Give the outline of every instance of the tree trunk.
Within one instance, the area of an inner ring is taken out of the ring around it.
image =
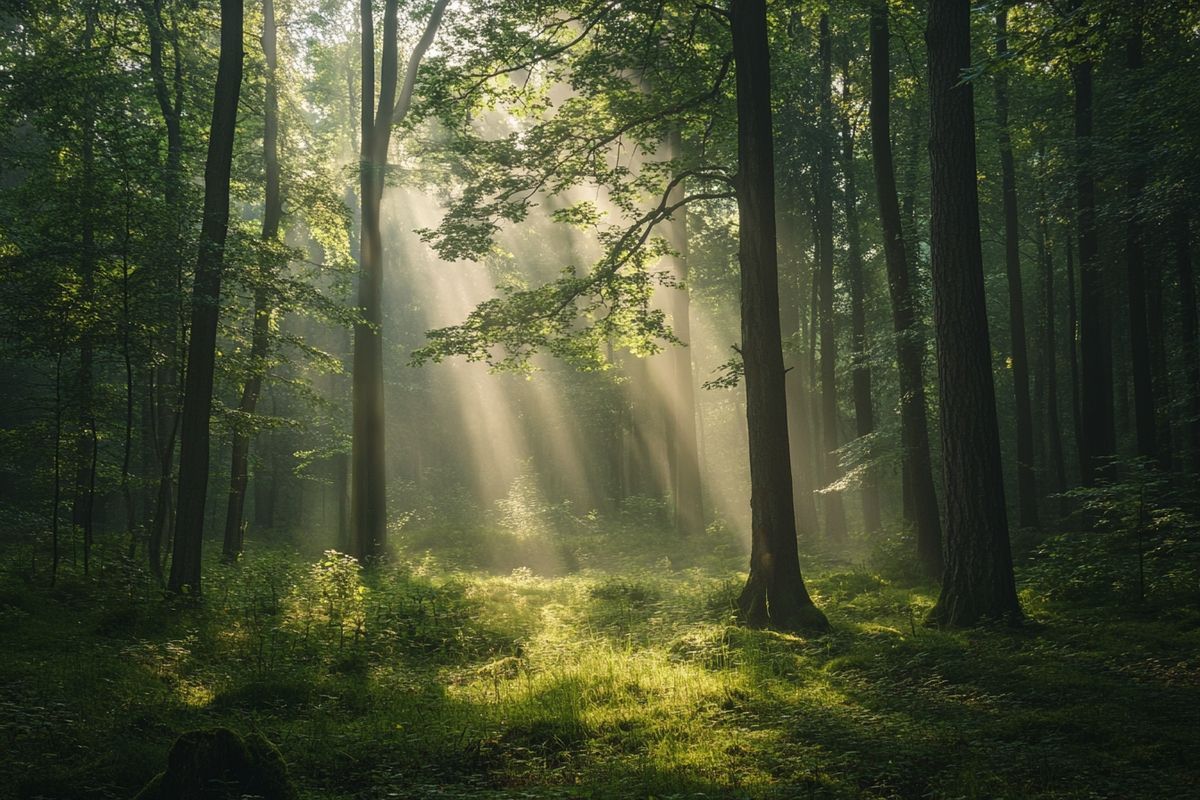
[[[1196,289],[1191,257],[1191,240],[1190,221],[1186,207],[1177,204],[1172,215],[1171,224],[1175,251],[1180,300],[1180,312],[1183,362],[1185,366],[1186,389],[1188,394],[1187,404],[1185,448],[1189,455],[1188,459],[1192,473],[1200,473],[1200,342],[1198,336]]]
[[[669,437],[668,462],[674,505],[674,520],[676,532],[682,536],[703,533],[705,522],[696,428],[696,403],[692,359],[688,278],[687,208],[680,208],[666,225],[667,241],[678,255],[668,258],[672,276],[678,284],[669,294],[668,300],[672,327],[675,334],[686,346],[670,348],[671,390],[668,406]],[[673,129],[668,136],[668,150],[672,158],[679,158],[683,150],[679,130]],[[674,188],[667,202],[673,205],[683,200],[684,187],[681,181]]]
[[[1066,240],[1066,259],[1068,334],[1067,340],[1070,371],[1073,434],[1076,447],[1076,458],[1080,472],[1080,484],[1087,471],[1086,464],[1086,450],[1083,441],[1081,386],[1078,353],[1078,329],[1077,298],[1072,240],[1068,229]]]
[[[1017,445],[1017,475],[1019,522],[1022,527],[1038,527],[1038,502],[1034,456],[1034,436],[1029,384],[1029,362],[1026,335],[1020,256],[1020,236],[1014,160],[1008,125],[1009,104],[1007,71],[1002,67],[997,73],[995,87],[999,146],[1001,165],[1006,264],[1009,300],[1011,357],[1015,398]],[[1007,28],[1008,7],[1003,3],[995,16],[997,57],[1002,61],[1008,57]]]
[[[1111,317],[1099,249],[1095,205],[1095,184],[1092,172],[1092,62],[1083,61],[1072,66],[1075,101],[1076,184],[1080,272],[1079,334],[1081,359],[1081,391],[1088,399],[1081,406],[1081,450],[1082,484],[1093,486],[1107,459],[1115,453],[1115,436]]]
[[[205,193],[202,226],[192,296],[191,326],[181,427],[179,494],[172,562],[168,589],[173,592],[200,593],[202,538],[208,479],[210,426],[217,327],[225,243],[228,229],[230,174],[243,62],[243,0],[221,0],[220,52],[205,173]]]
[[[1048,213],[1043,184],[1039,183],[1038,226],[1038,240],[1039,264],[1042,271],[1043,287],[1043,332],[1042,345],[1046,409],[1045,424],[1049,469],[1053,482],[1051,489],[1055,494],[1066,490],[1065,466],[1058,396],[1058,382],[1057,360],[1058,348],[1056,326],[1057,307],[1053,257],[1048,234]],[[1045,155],[1043,147],[1039,153],[1039,165],[1045,164]]]
[[[820,316],[820,358],[823,476],[826,485],[834,483],[841,476],[837,450],[840,445],[836,377],[837,345],[834,311],[833,200],[833,140],[831,38],[828,14],[822,14],[820,21],[820,71],[819,94],[820,119],[816,201],[817,230],[820,243],[819,268],[817,284]],[[825,511],[826,538],[833,544],[842,544],[846,537],[846,522],[841,492],[826,490],[823,494]]]
[[[1150,346],[1147,325],[1147,303],[1143,232],[1140,204],[1147,178],[1147,171],[1135,125],[1134,135],[1129,143],[1129,156],[1134,160],[1127,179],[1126,200],[1127,222],[1125,248],[1131,361],[1133,389],[1136,451],[1138,456],[1158,462],[1156,435],[1156,410],[1152,379]],[[1140,28],[1131,34],[1126,44],[1126,65],[1130,74],[1128,80],[1137,84],[1143,63],[1140,20],[1134,23]]]
[[[729,8],[736,70],[738,122],[738,172],[736,179],[739,215],[739,259],[741,275],[742,352],[745,371],[751,483],[752,547],[749,577],[738,601],[746,624],[792,630],[827,630],[828,620],[811,602],[801,575],[798,558],[789,455],[786,396],[779,311],[775,215],[773,142],[770,97],[770,73],[765,0],[740,0]]]
[[[917,537],[917,556],[929,576],[940,576],[942,568],[941,524],[931,464],[923,369],[924,342],[916,316],[910,270],[897,193],[890,130],[890,75],[889,30],[886,0],[875,0],[871,7],[871,94],[870,117],[873,160],[895,334],[899,379],[903,473],[906,491],[910,496]]]
[[[223,559],[228,562],[235,561],[243,550],[243,513],[248,477],[249,433],[243,428],[255,412],[265,372],[269,343],[269,326],[272,310],[267,286],[259,285],[254,293],[250,372],[243,389],[239,404],[239,425],[234,428],[231,459],[230,480],[223,544]],[[282,214],[282,199],[278,153],[279,134],[276,26],[274,0],[264,0],[262,44],[265,63],[264,146],[265,198],[261,237],[269,245],[277,242]],[[270,268],[263,273],[270,275]]]
[[[852,395],[855,412],[856,436],[863,437],[871,435],[875,429],[871,378],[866,330],[865,293],[858,210],[858,198],[855,169],[854,136],[848,110],[844,110],[842,121],[842,169],[844,180],[844,207],[848,252],[847,266],[851,298],[851,319],[853,352]],[[863,474],[861,494],[865,532],[876,533],[882,528],[879,490],[876,470],[870,464]],[[842,96],[844,109],[849,109],[851,100],[849,60],[848,55],[843,62]]]
[[[384,8],[379,97],[376,106],[375,83],[373,8],[370,0],[363,0],[360,10],[362,70],[361,97],[360,201],[362,214],[359,267],[358,304],[362,319],[354,327],[351,518],[352,554],[362,561],[377,559],[385,554],[387,520],[384,387],[383,383],[382,296],[383,262],[380,214],[392,125],[405,117],[414,92],[417,69],[440,24],[448,0],[436,0],[422,36],[408,59],[404,85],[397,100],[398,68],[397,39],[397,0],[386,0]]]
[[[930,618],[939,625],[967,626],[985,619],[1016,621],[1021,615],[1012,570],[986,308],[976,180],[975,128],[972,84],[961,79],[970,62],[970,4],[965,0],[930,0],[926,32],[929,57],[932,274],[947,508],[946,563],[941,594]]]

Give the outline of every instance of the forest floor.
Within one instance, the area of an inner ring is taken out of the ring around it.
[[[1022,572],[1022,597],[1029,619],[1020,629],[934,630],[920,624],[935,599],[935,587],[860,563],[807,561],[809,588],[836,628],[831,635],[811,639],[736,627],[729,605],[739,589],[741,556],[715,546],[683,570],[654,555],[614,564],[583,557],[573,573],[543,578],[523,568],[501,575],[451,568],[432,556],[416,556],[364,574],[335,557],[306,556],[251,541],[240,565],[208,564],[204,603],[171,607],[143,581],[109,565],[100,577],[64,576],[53,590],[13,567],[0,580],[0,796],[24,798],[129,798],[164,765],[167,751],[180,731],[217,726],[260,732],[280,748],[303,798],[477,797],[718,798],[1071,798],[1196,797],[1200,781],[1200,609],[1169,604],[1134,606],[1114,596],[1055,601]]]

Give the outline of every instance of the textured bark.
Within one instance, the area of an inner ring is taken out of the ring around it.
[[[668,465],[674,502],[674,521],[676,532],[683,536],[702,533],[705,525],[696,424],[696,402],[691,349],[687,346],[670,348],[671,387],[668,408]],[[670,291],[668,299],[672,329],[677,337],[688,346],[691,341],[688,278],[687,208],[680,208],[666,225],[666,238],[677,255],[667,259],[671,273],[678,286]],[[668,136],[668,148],[672,157],[679,157],[682,147],[678,130],[673,130]],[[668,201],[673,206],[684,197],[684,187],[681,181],[674,188]]]
[[[1002,193],[1005,239],[1005,256],[1009,301],[1011,367],[1015,399],[1017,446],[1017,477],[1019,521],[1023,527],[1036,527],[1038,523],[1038,498],[1034,458],[1034,430],[1029,385],[1030,381],[1020,257],[1020,237],[1014,159],[1008,124],[1009,106],[1007,73],[1003,68],[998,71],[995,84],[998,133],[1002,180]],[[1002,4],[995,17],[997,57],[1002,61],[1007,57],[1007,6]]]
[[[961,80],[962,71],[970,65],[970,6],[968,0],[930,0],[926,32],[929,57],[932,273],[947,512],[946,562],[941,594],[930,618],[934,623],[956,626],[972,625],[985,619],[1016,621],[1021,616],[1012,570],[986,309],[976,181],[975,129],[972,84]]]
[[[1095,203],[1095,182],[1092,172],[1093,94],[1091,61],[1083,61],[1071,67],[1075,95],[1076,193],[1079,244],[1080,280],[1079,324],[1081,392],[1088,400],[1081,404],[1081,435],[1079,440],[1083,485],[1090,486],[1094,484],[1107,459],[1115,453],[1115,435],[1111,316],[1099,250]]]
[[[860,437],[869,436],[875,429],[871,374],[866,331],[865,293],[861,239],[859,224],[854,141],[854,134],[847,110],[842,117],[842,170],[844,181],[844,207],[848,251],[847,256],[847,268],[851,299],[851,323],[853,350],[852,395],[855,412],[856,434]],[[868,467],[862,478],[861,496],[865,531],[874,533],[882,528],[879,488],[875,469]],[[851,101],[849,61],[847,57],[843,64],[842,96],[844,109],[848,109]]]
[[[896,343],[899,378],[903,473],[917,535],[917,556],[929,575],[940,576],[942,568],[941,525],[931,462],[923,370],[924,341],[916,317],[909,262],[898,200],[890,133],[890,79],[889,30],[886,0],[875,0],[871,7],[870,49],[872,82],[870,116],[873,161]]]
[[[1050,487],[1050,492],[1059,493],[1066,489],[1065,465],[1058,394],[1059,377],[1057,369],[1058,346],[1056,324],[1057,307],[1053,255],[1048,233],[1047,208],[1043,186],[1039,186],[1038,247],[1043,286],[1042,360],[1044,373],[1046,411],[1045,426],[1048,472],[1053,482]],[[1045,163],[1044,148],[1040,152],[1039,163]]]
[[[823,467],[823,480],[826,485],[834,483],[841,473],[836,451],[840,445],[836,377],[837,354],[836,321],[834,313],[833,204],[833,140],[831,38],[828,14],[822,14],[820,21],[820,71],[819,94],[820,121],[818,135],[816,206],[817,235],[820,242],[817,285],[819,313],[820,367],[821,396],[820,400]],[[824,502],[826,535],[830,542],[837,544],[844,542],[846,535],[845,513],[841,493],[837,491],[827,491],[822,494]]]
[[[243,0],[221,0],[220,52],[205,173],[205,192],[202,225],[192,296],[191,325],[181,426],[179,494],[169,588],[172,593],[186,590],[198,595],[201,589],[201,550],[208,480],[210,427],[217,327],[225,242],[228,230],[230,174],[243,60]]]
[[[282,216],[282,199],[278,153],[279,125],[277,71],[277,30],[275,17],[274,0],[264,0],[262,43],[265,66],[264,129],[264,157],[265,191],[261,239],[271,244],[277,240]],[[235,561],[243,550],[243,511],[248,480],[249,432],[235,428],[231,452],[230,484],[223,541],[223,560]],[[266,286],[257,286],[254,293],[250,363],[250,373],[243,387],[238,409],[243,424],[255,413],[265,372],[269,345],[269,324],[272,313],[269,290]]]
[[[351,511],[352,554],[361,560],[375,559],[385,555],[387,517],[382,312],[383,255],[380,215],[391,129],[406,114],[412,99],[418,67],[440,24],[448,0],[438,0],[433,7],[422,36],[409,57],[404,82],[397,99],[398,76],[397,29],[397,0],[385,0],[378,100],[375,93],[374,32],[372,2],[363,0],[360,9],[362,70],[360,176],[361,230],[359,266],[358,305],[362,320],[354,327]]]
[[[764,0],[741,0],[731,6],[730,15],[737,80],[739,252],[741,287],[742,354],[744,359],[751,482],[752,547],[749,577],[738,602],[746,624],[790,630],[825,631],[829,626],[825,616],[812,604],[801,575],[798,560],[787,427],[787,409],[779,311],[774,188],[774,166],[766,8]]]

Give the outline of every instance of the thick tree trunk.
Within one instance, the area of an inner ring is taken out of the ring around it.
[[[986,309],[976,181],[975,130],[972,83],[962,81],[962,73],[970,64],[970,5],[968,0],[930,0],[926,32],[929,56],[932,273],[947,510],[946,563],[941,594],[930,618],[936,623],[957,626],[972,625],[984,619],[1015,621],[1021,616],[1012,569]]]
[[[183,409],[181,421],[179,495],[172,563],[168,589],[173,592],[189,591],[198,595],[201,588],[201,553],[208,480],[210,427],[217,327],[225,243],[228,229],[230,174],[243,60],[243,0],[221,0],[220,52],[205,174],[205,196],[199,249],[193,285],[191,323]]]
[[[688,253],[686,208],[680,208],[666,226],[667,241],[678,255],[668,258],[672,276],[678,284],[669,294],[668,302],[672,329],[677,337],[687,346],[670,348],[671,390],[668,405],[669,441],[668,462],[674,505],[674,520],[676,532],[682,536],[703,533],[705,523],[696,426],[696,402],[692,360],[690,317],[690,298],[688,286]],[[679,130],[672,130],[668,137],[668,151],[673,158],[678,158],[683,150]],[[674,188],[667,202],[673,205],[679,203],[684,197],[684,187],[681,181]]]
[[[816,200],[817,232],[820,243],[818,280],[820,357],[822,454],[824,463],[823,480],[827,485],[836,481],[841,474],[837,451],[840,444],[836,376],[837,348],[837,331],[834,313],[833,205],[833,143],[831,37],[828,14],[822,14],[820,22],[820,120]],[[831,543],[842,544],[846,537],[846,523],[841,491],[827,491],[823,493],[825,512],[826,537]]]
[[[858,437],[870,436],[875,430],[871,375],[866,329],[865,294],[861,241],[858,212],[858,201],[853,131],[847,109],[842,116],[842,169],[844,181],[844,210],[846,222],[848,279],[851,297],[851,321],[853,352],[852,395],[855,412],[856,433]],[[877,532],[882,528],[879,490],[876,471],[872,466],[863,473],[861,492],[864,528],[869,533]],[[850,107],[850,76],[848,56],[843,63],[842,97],[844,110]]]
[[[1029,385],[1029,363],[1026,333],[1020,257],[1020,234],[1013,151],[1008,125],[1009,105],[1007,72],[1002,67],[996,75],[996,109],[1001,166],[1006,265],[1009,301],[1011,361],[1015,400],[1017,444],[1017,477],[1019,522],[1024,527],[1038,527],[1038,498],[1034,458],[1034,430]],[[1002,5],[995,15],[997,56],[1002,62],[1007,56],[1007,5]]]
[[[875,0],[871,7],[870,51],[871,57],[871,95],[870,118],[873,160],[896,342],[899,377],[903,475],[916,529],[918,557],[928,574],[935,577],[940,576],[942,567],[941,526],[931,462],[923,370],[924,342],[916,317],[910,269],[897,194],[890,134],[890,76],[889,31],[886,0]]]
[[[1092,65],[1089,60],[1072,65],[1075,103],[1076,184],[1080,271],[1079,336],[1081,359],[1081,391],[1088,399],[1081,406],[1081,453],[1082,481],[1085,486],[1094,485],[1108,458],[1115,454],[1115,433],[1111,318],[1102,263],[1100,259],[1095,204],[1095,184],[1092,172],[1092,144],[1093,108]]]
[[[278,150],[279,128],[277,71],[277,30],[273,0],[264,0],[262,44],[265,62],[264,145],[265,198],[261,237],[267,243],[277,242],[282,214],[282,199]],[[250,436],[246,430],[235,427],[232,446],[229,490],[223,544],[223,560],[236,561],[243,549],[243,515],[248,476],[248,463]],[[272,312],[269,291],[266,286],[258,286],[254,293],[250,370],[239,403],[239,421],[244,425],[255,412],[265,372],[269,343],[269,325]]]
[[[742,352],[745,370],[751,481],[752,547],[749,577],[738,602],[746,624],[792,630],[826,631],[829,623],[809,598],[799,568],[790,468],[785,384],[779,312],[775,214],[773,141],[770,99],[770,73],[765,0],[741,0],[731,6],[730,15],[737,80],[739,251],[741,274]]]

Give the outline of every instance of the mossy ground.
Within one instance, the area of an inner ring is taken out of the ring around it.
[[[1027,583],[1022,594],[1029,621],[1020,629],[933,630],[920,624],[935,598],[935,586],[892,578],[872,566],[808,562],[810,589],[836,630],[814,639],[739,628],[730,611],[740,585],[739,558],[704,545],[687,570],[650,560],[609,563],[581,556],[580,571],[557,577],[458,571],[425,556],[359,574],[344,562],[261,548],[250,541],[246,560],[235,566],[208,565],[204,603],[170,606],[143,581],[122,578],[111,567],[101,579],[67,575],[54,590],[9,573],[0,588],[0,795],[24,798],[128,798],[163,767],[168,748],[181,731],[219,726],[262,734],[279,748],[303,797],[1001,798],[1188,797],[1200,786],[1200,611],[1176,604],[1135,607],[1112,596],[1058,603]]]

